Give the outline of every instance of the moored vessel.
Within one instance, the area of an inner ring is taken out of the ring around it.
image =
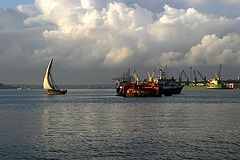
[[[162,95],[162,88],[158,86],[155,86],[153,82],[151,85],[151,83],[144,81],[145,82],[127,81],[121,81],[123,82],[119,82],[119,83],[116,87],[116,91],[117,95],[127,97],[161,97]]]
[[[174,78],[168,79],[165,74],[165,73],[162,69],[158,69],[160,70],[160,72],[159,76],[155,77],[155,70],[150,76],[150,72],[148,70],[148,80],[140,81],[139,77],[137,75],[136,71],[134,71],[134,80],[132,75],[131,77],[130,74],[130,70],[127,71],[129,72],[124,73],[122,77],[120,78],[114,79],[116,82],[116,91],[117,95],[127,97],[161,97],[162,95],[166,96],[170,96],[174,94],[180,94],[183,88],[183,86],[179,85]]]
[[[166,71],[167,66],[164,68],[159,68],[159,75],[156,77],[154,78],[153,76],[152,78],[154,82],[157,86],[162,86],[162,94],[165,96],[172,96],[174,94],[180,94],[183,88],[183,85],[177,83],[176,79],[173,78],[175,77],[169,78],[168,79]],[[154,71],[152,75],[155,75],[155,71]]]
[[[221,65],[220,63],[219,72],[217,73],[215,73],[216,78],[212,78],[208,80],[206,80],[206,76],[204,76],[198,71],[194,69],[194,80],[192,81],[190,80],[189,82],[189,79],[183,69],[182,73],[180,75],[179,79],[179,83],[185,83],[184,88],[186,90],[197,90],[214,89],[232,89],[225,83],[224,82],[221,77]],[[187,80],[184,82],[182,82],[182,75],[184,74]],[[197,72],[202,79],[202,81],[198,81],[197,78]],[[191,68],[192,70],[192,67]]]

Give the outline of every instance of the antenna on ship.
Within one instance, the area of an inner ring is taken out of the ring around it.
[[[167,79],[168,72],[167,71],[167,64],[166,64],[165,68],[165,72],[164,75],[165,73],[164,78]]]
[[[221,72],[222,64],[220,64],[219,69],[218,75],[218,79],[221,80],[221,75],[222,77]]]
[[[190,67],[190,82],[194,81],[193,80],[192,75],[192,67]]]

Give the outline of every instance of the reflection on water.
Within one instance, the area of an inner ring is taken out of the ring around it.
[[[69,90],[68,94],[64,95],[58,95],[44,96],[44,92],[40,90],[26,91],[4,90],[0,92],[0,159],[160,159],[158,158],[168,159],[239,159],[240,139],[240,127],[239,123],[240,105],[240,91],[234,91],[228,90],[220,91],[216,90],[208,91],[183,91],[181,95],[177,95],[170,97],[136,98],[126,98],[115,96],[114,90]]]

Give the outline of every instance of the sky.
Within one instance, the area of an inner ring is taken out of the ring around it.
[[[34,0],[20,0],[22,1],[18,0],[0,0],[0,4],[1,8],[9,8],[13,9],[17,7],[19,5],[32,5],[34,4]]]
[[[177,0],[34,0],[0,0],[0,83],[12,84],[16,83],[31,84],[41,84],[50,58],[54,59],[52,73],[56,82],[62,84],[111,83],[111,78],[117,76],[126,71],[128,67],[135,68],[142,78],[146,77],[146,70],[161,66],[168,66],[168,73],[176,77],[184,68],[188,73],[190,67],[200,70],[202,74],[209,78],[214,77],[214,73],[218,71],[219,65],[222,64],[222,74],[225,79],[233,79],[240,75],[240,0]]]

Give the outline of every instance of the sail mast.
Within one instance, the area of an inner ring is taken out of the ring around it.
[[[51,59],[48,65],[45,76],[43,84],[43,89],[45,90],[49,90],[54,89],[54,88],[50,82],[49,79],[50,72],[52,65],[53,59]]]

